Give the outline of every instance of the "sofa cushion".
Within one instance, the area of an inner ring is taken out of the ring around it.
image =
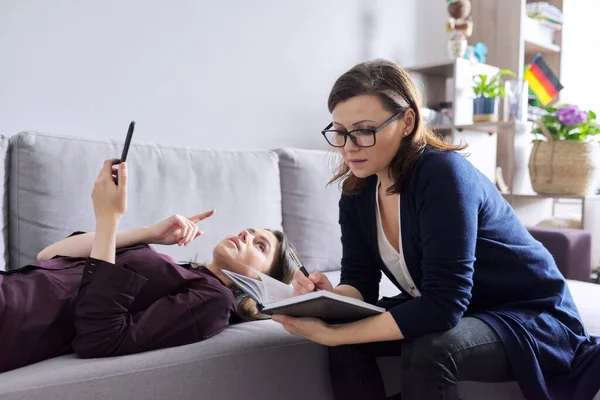
[[[296,248],[304,264],[309,271],[327,271],[340,269],[341,253],[341,232],[338,222],[338,204],[340,197],[340,191],[337,184],[327,185],[332,176],[332,165],[335,155],[326,151],[294,149],[277,149],[280,160],[280,171],[282,195],[283,225],[285,231]]]
[[[8,180],[9,162],[8,153],[9,141],[7,137],[0,135],[0,194],[1,208],[0,227],[1,231],[0,236],[0,270],[7,270],[9,265],[8,260],[9,256],[8,251]]]
[[[223,332],[205,341],[189,345],[125,356],[100,359],[78,359],[74,355],[64,356],[0,374],[0,399],[5,400],[28,400],[32,399],[59,400],[99,399],[122,400],[138,399],[153,400],[175,399],[180,400],[241,399],[282,399],[299,400],[309,398],[315,400],[327,400],[332,399],[328,370],[327,349],[289,334],[278,324],[272,321],[258,321],[231,326]],[[302,390],[295,390],[299,381],[311,383],[302,386]]]
[[[121,229],[153,224],[173,214],[191,215],[214,208],[218,210],[214,216],[199,225],[206,234],[187,248],[157,246],[157,250],[181,260],[188,260],[198,255],[198,261],[210,261],[214,245],[226,235],[250,227],[264,227],[281,229],[281,203],[278,158],[272,151],[194,150],[150,144],[141,144],[135,137],[128,155],[129,188],[128,209],[121,222]],[[77,230],[91,231],[96,227],[90,193],[104,159],[120,156],[123,142],[90,140],[27,132],[11,137],[10,156],[11,161],[10,180],[10,267],[14,268],[32,262],[41,249]],[[141,131],[137,138],[144,137]]]
[[[220,334],[205,341],[189,345],[125,356],[101,359],[78,359],[74,355],[64,356],[0,374],[0,399],[5,400],[78,400],[83,398],[98,400],[130,400],[134,399],[155,400],[172,399],[187,400],[233,399],[264,400],[289,399],[333,400],[333,395],[329,378],[328,352],[326,347],[311,343],[285,332],[280,325],[270,321],[259,321],[232,326]],[[459,382],[458,391],[464,399],[480,399],[483,393],[490,399],[523,399],[515,382],[497,384]],[[400,390],[400,357],[378,358],[388,395],[396,393]],[[298,390],[298,381],[311,383],[302,385],[302,390]]]
[[[600,285],[591,283],[574,280],[567,280],[568,285],[573,299],[576,304],[582,319],[587,330],[591,335],[600,336]]]

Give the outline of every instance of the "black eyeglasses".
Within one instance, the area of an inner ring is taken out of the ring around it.
[[[365,129],[367,128],[358,129],[347,132],[336,130],[330,130],[334,123],[331,123],[323,130],[321,132],[329,144],[334,147],[344,147],[349,136],[354,144],[359,147],[371,147],[375,145],[376,141],[375,134],[379,132],[396,119],[402,116],[407,109],[403,108],[389,118],[375,129]]]

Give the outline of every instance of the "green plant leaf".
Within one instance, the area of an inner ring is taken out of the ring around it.
[[[473,89],[476,96],[481,97],[495,98],[496,97],[504,97],[505,93],[504,87],[502,81],[502,76],[516,76],[511,70],[505,69],[500,69],[496,74],[491,77],[485,74],[479,74],[474,76],[473,79],[475,85]]]
[[[517,75],[514,72],[508,69],[500,69],[498,73],[498,75],[506,75],[515,77]]]
[[[595,122],[596,117],[596,113],[591,110],[588,111],[588,119],[582,123],[578,123],[570,125],[563,125],[556,115],[558,109],[570,105],[568,104],[559,104],[557,105],[544,107],[544,109],[548,114],[541,117],[539,122],[542,124],[548,129],[552,136],[553,140],[564,140],[582,142],[586,142],[592,137],[600,134],[600,124]],[[538,125],[532,131],[534,138],[540,137],[541,131]]]
[[[541,121],[544,125],[548,126],[551,125],[555,125],[559,126],[560,124],[560,120],[554,115],[545,115],[541,117]]]
[[[475,84],[473,89],[476,96],[479,97],[484,97],[488,90],[488,76],[485,74],[478,74],[473,77],[473,80]]]
[[[589,129],[587,133],[589,134],[587,135],[595,135],[600,134],[600,127],[595,126],[591,125]]]

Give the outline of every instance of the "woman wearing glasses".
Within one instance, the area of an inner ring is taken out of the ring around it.
[[[297,319],[281,316],[275,317],[287,330],[330,347],[330,370],[336,399],[386,399],[384,387],[375,357],[402,355],[402,399],[458,399],[457,384],[459,380],[493,382],[517,380],[526,399],[591,399],[600,387],[597,377],[600,370],[600,341],[586,333],[565,281],[547,250],[529,234],[494,185],[458,152],[464,148],[447,144],[422,123],[418,94],[409,74],[390,62],[379,60],[357,65],[339,78],[331,91],[328,102],[333,121],[322,133],[330,145],[338,149],[343,159],[331,182],[342,181],[343,194],[338,206],[343,248],[341,282],[335,289],[323,274],[313,273],[307,278],[296,272],[296,294],[307,293],[315,287],[374,303],[379,300],[378,287],[382,270],[403,293],[399,297],[385,300],[386,313],[356,322],[333,326],[316,319]]]

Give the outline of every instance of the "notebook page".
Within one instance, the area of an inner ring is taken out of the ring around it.
[[[263,282],[255,279],[253,279],[237,273],[222,269],[221,272],[231,279],[233,282],[251,297],[259,304],[264,304],[264,286]]]
[[[294,291],[292,287],[281,282],[269,276],[258,271],[255,271],[259,276],[261,280],[264,284],[263,289],[263,305],[280,300],[292,297]]]

